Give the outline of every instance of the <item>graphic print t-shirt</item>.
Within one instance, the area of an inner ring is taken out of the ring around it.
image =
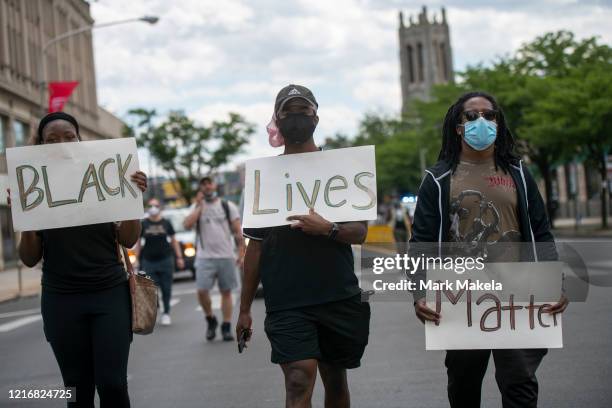
[[[493,158],[485,161],[477,162],[462,160],[451,178],[450,227],[450,241],[461,245],[462,250],[470,248],[483,248],[491,254],[495,254],[495,260],[505,260],[509,261],[516,256],[517,245],[503,244],[507,242],[517,242],[521,241],[517,209],[517,201],[516,186],[510,174],[505,173],[501,168],[495,169]]]
[[[163,259],[172,255],[172,249],[168,238],[175,235],[175,231],[171,223],[167,220],[162,218],[160,221],[153,221],[146,219],[142,221],[142,228],[141,237],[144,237],[145,241],[142,251],[142,257],[147,260],[152,261]]]

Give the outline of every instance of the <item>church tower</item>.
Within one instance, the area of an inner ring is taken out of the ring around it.
[[[434,84],[454,83],[452,55],[449,30],[446,17],[446,11],[442,7],[440,21],[434,13],[433,21],[429,21],[427,9],[424,5],[421,12],[417,17],[417,21],[413,21],[413,15],[409,16],[407,26],[404,21],[403,13],[399,12],[399,34],[402,100],[402,111],[405,112],[409,108],[410,102],[416,99],[427,100],[430,96],[430,90]]]

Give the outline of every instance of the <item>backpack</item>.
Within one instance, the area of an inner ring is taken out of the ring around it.
[[[221,199],[221,203],[228,225],[230,233],[231,235],[232,229],[232,224],[230,218],[229,203],[225,200]],[[199,216],[198,219],[196,223],[196,241],[199,241],[200,245],[201,248],[204,249],[204,245],[202,235],[201,237],[200,218]]]

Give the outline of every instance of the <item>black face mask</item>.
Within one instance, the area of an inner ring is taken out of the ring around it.
[[[316,127],[315,118],[302,113],[287,113],[286,117],[278,120],[278,127],[285,140],[289,144],[302,144],[312,138],[314,131]]]

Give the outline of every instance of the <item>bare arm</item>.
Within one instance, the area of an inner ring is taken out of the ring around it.
[[[252,324],[251,312],[251,308],[260,280],[260,273],[259,266],[261,251],[261,242],[251,239],[247,247],[244,262],[244,279],[241,293],[240,312],[236,327],[237,338],[239,339],[244,329],[250,331],[246,338],[250,340],[250,332]]]
[[[195,206],[193,210],[185,219],[182,225],[188,230],[192,229],[196,224],[202,213],[203,207],[203,194],[200,190],[196,195],[195,202]]]
[[[176,239],[174,235],[172,236],[171,237],[171,245],[173,249],[177,260],[182,259],[182,254],[181,249],[179,243]]]
[[[297,215],[286,217],[290,221],[298,221],[292,224],[290,228],[300,228],[305,233],[313,235],[321,235],[328,236],[332,228],[332,223],[321,216],[311,208],[308,215]],[[360,244],[364,242],[367,235],[367,223],[364,221],[349,222],[338,225],[339,230],[335,240],[341,242],[349,244]]]
[[[246,250],[245,258],[244,279],[241,295],[240,312],[250,312],[252,303],[254,299],[260,280],[260,274],[259,265],[261,253],[261,241],[250,240]]]
[[[129,248],[133,247],[140,238],[141,230],[141,221],[139,220],[122,221],[117,229],[117,238],[119,243],[125,247]]]
[[[134,248],[133,248],[136,259],[139,259],[142,247],[141,245],[141,241],[142,240],[138,239]]]
[[[36,233],[36,231],[25,231],[21,233],[21,239],[19,245],[19,255],[21,260],[25,265],[29,267],[33,267],[41,260],[43,253],[42,246],[42,242],[40,238]]]
[[[232,230],[234,237],[237,249],[238,249],[238,263],[241,263],[245,256],[246,249],[244,239],[242,232],[241,222],[239,218],[232,221]]]
[[[363,221],[357,222],[351,222],[339,224],[339,231],[336,237],[336,241],[337,241],[349,244],[361,244],[364,242],[367,235],[367,222]]]
[[[141,220],[130,220],[128,221],[122,221],[117,228],[117,239],[119,243],[125,247],[132,248],[140,237],[141,231]],[[131,175],[131,181],[135,183],[139,190],[143,193],[147,190],[147,175],[141,171],[138,171]]]
[[[36,231],[25,231],[21,233],[21,238],[18,247],[19,256],[21,260],[26,266],[31,267],[35,266],[41,259],[43,255],[42,243],[41,238],[37,235]],[[12,206],[10,189],[7,189],[7,204],[9,208]]]
[[[171,238],[171,245],[173,249],[175,254],[176,266],[177,266],[179,270],[183,270],[185,267],[183,256],[179,242],[176,239],[174,235],[172,235]]]

